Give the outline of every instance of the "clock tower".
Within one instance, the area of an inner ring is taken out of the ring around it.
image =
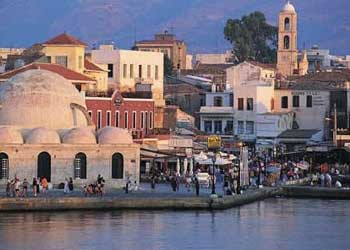
[[[288,1],[285,5],[281,11],[279,15],[278,38],[278,43],[277,66],[277,71],[284,76],[290,76],[294,74],[294,71],[298,69],[297,52],[298,54],[297,45],[297,14],[293,5]]]

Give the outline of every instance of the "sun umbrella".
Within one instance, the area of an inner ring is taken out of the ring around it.
[[[186,157],[184,160],[184,171],[182,172],[187,173],[188,165],[188,160]]]
[[[180,160],[181,159],[177,158],[176,172],[178,174],[180,174]]]
[[[192,175],[193,175],[193,160],[191,157],[190,161],[190,165],[189,174]]]

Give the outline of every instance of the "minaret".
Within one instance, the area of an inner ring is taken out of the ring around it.
[[[302,76],[307,74],[308,73],[308,69],[309,63],[308,64],[307,53],[305,49],[302,54],[302,57],[299,63],[299,75]]]
[[[278,40],[277,68],[278,72],[284,76],[290,76],[294,74],[294,70],[298,70],[297,53],[298,53],[297,48],[297,14],[293,5],[288,1],[285,5],[281,11],[279,15]]]

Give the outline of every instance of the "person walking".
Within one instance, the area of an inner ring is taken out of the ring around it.
[[[151,188],[153,192],[155,189],[155,176],[152,176],[151,181]]]
[[[69,179],[65,178],[64,187],[64,193],[69,193],[69,185],[68,180]]]
[[[28,190],[29,184],[29,183],[25,177],[22,184],[23,191],[22,189],[22,195],[23,197],[27,197]]]
[[[129,191],[130,182],[130,178],[128,176],[126,181],[125,188],[125,193],[127,194]]]
[[[68,186],[70,192],[73,192],[74,186],[73,180],[71,176],[69,179]]]
[[[37,182],[37,178],[34,177],[33,179],[32,186],[33,196],[36,197],[37,195],[37,185],[38,187]]]
[[[196,195],[199,196],[199,194],[200,186],[199,181],[197,177],[195,177],[195,183]]]
[[[21,184],[18,178],[16,176],[14,185],[15,187],[15,196],[18,197],[20,196],[20,184]]]

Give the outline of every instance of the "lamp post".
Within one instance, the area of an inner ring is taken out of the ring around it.
[[[213,162],[212,166],[212,170],[211,172],[212,176],[211,180],[212,178],[212,187],[211,185],[212,189],[211,194],[214,195],[216,194],[215,185],[215,155],[212,159],[212,164]]]

